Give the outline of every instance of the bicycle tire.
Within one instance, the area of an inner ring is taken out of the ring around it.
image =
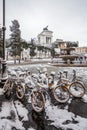
[[[83,84],[81,82],[75,81],[76,82],[72,82],[69,87],[69,91],[73,96],[78,98],[83,97],[83,96],[85,93],[85,88]]]
[[[25,94],[25,86],[21,84],[18,84],[16,87],[16,95],[18,99],[23,99],[23,98]]]
[[[44,109],[45,100],[43,94],[42,93],[38,91],[33,91],[35,92],[32,92],[31,96],[31,100],[32,106],[34,110],[35,111],[39,113],[40,112]]]
[[[58,85],[57,87],[53,89],[54,98],[57,99],[55,100],[61,103],[65,103],[69,100],[70,96],[70,94],[67,88],[65,87],[67,86]]]
[[[3,87],[4,95],[5,93],[6,98],[9,98],[11,95],[12,86],[13,86],[12,82],[8,79],[7,79]]]
[[[3,87],[4,94],[9,88],[10,84],[10,83],[9,79],[7,79]]]

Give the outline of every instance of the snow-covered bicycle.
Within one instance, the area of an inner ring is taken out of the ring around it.
[[[10,96],[14,93],[12,92],[15,92],[18,99],[23,99],[23,98],[25,94],[25,87],[23,83],[22,84],[22,80],[23,79],[19,78],[19,76],[12,74],[11,73],[8,77],[8,78],[5,83],[3,87],[3,90],[6,97],[7,98],[12,97]]]
[[[37,112],[39,112],[43,111],[45,106],[45,100],[47,95],[48,97],[47,88],[46,90],[47,87],[48,86],[44,84],[43,84],[40,78],[40,81],[39,78],[35,77],[37,78],[34,78],[33,82],[35,83],[35,87],[32,92],[31,95],[31,101],[33,109]],[[45,88],[44,86],[45,86],[46,86]]]
[[[62,76],[61,78],[62,74],[60,71],[60,77],[56,87],[54,89],[54,93],[53,91],[55,99],[59,102],[62,103],[64,103],[68,101],[70,97],[70,94],[74,96],[75,97],[79,98],[83,97],[83,96],[85,93],[85,87],[81,80],[78,80],[76,76],[76,72],[77,71],[73,70],[73,78],[71,82],[68,78],[67,80],[67,72],[63,72],[66,73],[66,78],[62,78]]]

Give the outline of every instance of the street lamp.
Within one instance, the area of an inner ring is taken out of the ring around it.
[[[3,54],[2,67],[2,82],[1,80],[2,84],[6,81],[7,77],[7,73],[6,70],[7,66],[6,68],[7,64],[5,58],[5,33],[6,29],[5,24],[5,0],[3,0],[3,25],[2,29],[3,33]]]
[[[5,29],[6,31],[5,22],[5,0],[3,0],[3,25],[2,29],[3,33],[3,60],[5,60]]]

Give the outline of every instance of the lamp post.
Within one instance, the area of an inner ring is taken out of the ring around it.
[[[6,29],[5,24],[5,0],[3,0],[3,25],[2,29],[3,33],[3,54],[2,67],[2,84],[6,81],[7,77],[7,73],[6,70],[7,66],[6,68],[7,64],[5,58],[5,33]]]
[[[5,60],[5,29],[6,31],[5,22],[5,0],[3,0],[3,25],[2,29],[3,33],[3,60]]]

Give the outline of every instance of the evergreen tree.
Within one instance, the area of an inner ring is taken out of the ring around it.
[[[21,42],[21,47],[27,49],[28,49],[28,46],[29,48],[28,42],[22,39]]]
[[[18,55],[20,58],[22,49],[21,42],[21,34],[19,22],[17,20],[13,20],[12,22],[12,26],[10,26],[10,30],[11,32],[10,37],[11,35],[10,39],[11,45],[11,52],[12,56],[16,57],[15,58],[15,60]],[[16,59],[15,61],[16,63]],[[20,61],[20,60],[19,59],[19,61]]]
[[[36,47],[34,41],[34,39],[31,39],[30,45],[29,49],[30,47],[30,54],[31,58],[36,55],[35,51]]]
[[[13,20],[15,21],[12,21],[12,26],[10,26],[10,30],[11,32],[10,37],[11,35],[10,39],[11,45],[11,52],[12,56],[16,56],[14,57],[19,56],[20,58],[22,49],[21,43],[22,45],[21,40],[21,34],[19,22],[17,20]]]

